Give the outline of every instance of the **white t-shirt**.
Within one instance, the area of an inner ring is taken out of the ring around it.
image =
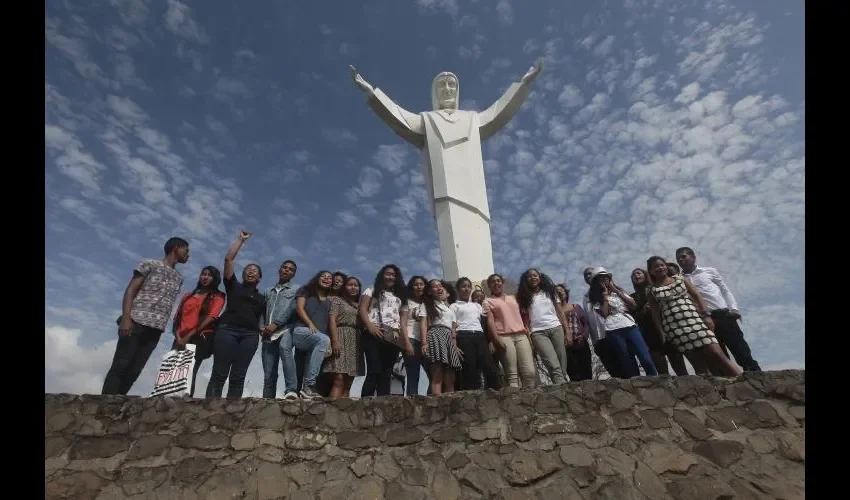
[[[561,326],[561,324],[556,311],[555,306],[549,296],[541,291],[533,295],[529,313],[530,329],[532,332],[545,330]],[[556,296],[556,303],[560,303],[560,299]]]
[[[451,329],[453,324],[457,321],[455,313],[451,308],[443,303],[438,303],[437,307],[440,312],[439,317],[435,320],[431,320],[431,325],[441,325]],[[427,317],[428,313],[426,305],[423,303],[418,312],[419,318]]]
[[[380,300],[372,300],[369,312],[369,318],[372,323],[379,327],[382,325],[392,328],[400,329],[400,312],[407,309],[407,305],[402,305],[401,299],[396,296],[389,290],[384,290]],[[372,297],[373,293],[373,288],[368,288],[361,294],[365,297]]]
[[[601,304],[593,304],[594,311],[602,321],[605,327],[606,332],[629,327],[635,326],[635,322],[629,314],[625,303],[617,294],[612,294],[608,296],[609,309],[610,315],[603,319],[600,313],[602,306]]]
[[[475,302],[454,302],[450,307],[455,314],[458,324],[457,331],[468,331],[483,332],[483,327],[481,323],[481,317],[484,313],[481,305]]]
[[[408,337],[417,340],[421,340],[421,334],[419,320],[419,309],[426,307],[423,305],[409,298],[407,302],[409,313],[410,311],[408,322]]]

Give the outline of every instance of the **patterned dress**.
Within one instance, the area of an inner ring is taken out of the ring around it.
[[[459,370],[462,366],[460,355],[452,339],[451,329],[439,324],[429,326],[427,339],[428,347],[428,358],[432,364],[439,363]]]
[[[661,309],[662,327],[666,341],[674,345],[680,353],[684,353],[718,342],[713,333],[708,328],[701,317],[697,308],[688,292],[682,276],[678,275],[673,277],[673,282],[667,285],[653,286],[650,291]]]
[[[357,328],[357,308],[340,297],[331,297],[331,314],[335,315],[336,326],[340,341],[340,356],[327,358],[322,369],[322,373],[339,373],[351,376],[360,376],[365,374],[363,355],[360,342],[360,335]]]

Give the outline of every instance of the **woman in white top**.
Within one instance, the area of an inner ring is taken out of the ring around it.
[[[464,354],[460,379],[458,384],[462,390],[476,390],[481,389],[482,371],[487,387],[498,390],[500,386],[498,374],[490,348],[490,338],[485,334],[482,322],[483,310],[480,304],[472,300],[472,283],[468,278],[462,277],[456,283],[456,288],[459,300],[450,305],[457,319],[457,345]]]
[[[520,277],[516,299],[523,317],[524,322],[531,333],[531,339],[535,349],[542,359],[553,384],[561,384],[566,382],[567,365],[566,346],[571,346],[573,342],[572,336],[567,327],[561,308],[555,304],[561,304],[556,293],[555,286],[550,278],[536,269],[532,268],[524,272]]]
[[[462,353],[457,346],[456,339],[457,322],[454,312],[446,302],[448,295],[440,280],[435,279],[430,281],[425,293],[423,307],[419,307],[420,329],[422,340],[422,353],[429,361],[430,382],[432,394],[437,394],[454,391],[455,370],[461,368]]]
[[[606,338],[610,339],[610,345],[616,357],[619,361],[619,369],[624,378],[634,377],[640,374],[633,360],[636,356],[647,376],[657,376],[658,374],[648,348],[634,319],[628,311],[636,308],[636,301],[613,282],[612,275],[600,267],[594,270],[591,279],[588,297],[594,313],[600,319],[599,323],[604,326]]]
[[[407,291],[408,295],[407,304],[409,312],[408,319],[406,323],[406,334],[412,346],[412,354],[404,353],[404,362],[406,374],[406,395],[418,395],[420,377],[422,369],[428,375],[428,362],[422,355],[422,349],[421,334],[419,326],[419,309],[423,306],[424,294],[428,281],[422,276],[414,276],[407,282]]]
[[[408,317],[408,307],[406,301],[406,291],[401,271],[395,264],[387,264],[381,268],[375,279],[374,286],[363,291],[359,306],[359,317],[364,329],[361,335],[361,343],[366,359],[367,372],[361,391],[361,397],[390,395],[392,369],[400,351],[412,354],[412,346],[407,336],[402,330],[402,325],[406,325]]]

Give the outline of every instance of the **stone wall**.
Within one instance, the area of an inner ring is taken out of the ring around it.
[[[553,499],[804,499],[805,373],[799,370],[745,375],[735,380],[694,377],[666,377],[582,382],[527,391],[473,392],[426,398],[387,397],[329,401],[203,400],[45,394],[45,482],[47,498],[197,498],[386,499],[530,498]]]

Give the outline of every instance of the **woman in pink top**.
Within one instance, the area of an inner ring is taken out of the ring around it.
[[[495,347],[501,355],[501,362],[509,387],[520,387],[520,379],[524,388],[531,388],[535,386],[536,374],[534,357],[529,337],[530,333],[524,325],[518,304],[514,296],[504,295],[504,280],[500,274],[492,274],[487,281],[491,296],[484,300],[483,309],[486,318],[489,331],[494,332],[493,336]]]

